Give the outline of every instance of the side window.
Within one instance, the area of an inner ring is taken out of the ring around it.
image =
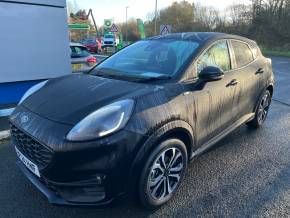
[[[222,42],[217,43],[210,48],[198,59],[197,64],[197,69],[198,73],[202,71],[201,70],[208,66],[213,66],[221,68],[223,71],[227,71],[231,69],[230,59],[228,46],[226,41],[222,41]]]
[[[90,54],[87,49],[87,48],[79,46],[73,46],[69,47],[71,48],[71,58],[77,58],[84,57],[88,57]]]
[[[232,41],[232,46],[233,48],[236,61],[237,67],[242,67],[253,61],[254,59],[252,52],[247,44],[246,44],[242,42],[236,41]]]
[[[259,56],[260,52],[259,47],[258,49],[257,45],[252,45],[251,47],[254,58],[255,59]]]

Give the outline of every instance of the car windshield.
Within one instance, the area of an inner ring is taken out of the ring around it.
[[[88,48],[86,48],[82,46],[70,46],[71,50],[71,58],[77,58],[86,57],[90,56],[90,54],[87,49]]]
[[[105,72],[111,74],[118,74],[119,76],[140,78],[153,77],[157,78],[167,76],[165,77],[170,77],[174,76],[178,72],[179,72],[192,56],[199,46],[199,43],[193,41],[177,40],[171,40],[146,40],[137,42],[126,48],[120,51],[114,55],[104,61],[95,68],[92,72],[92,74],[97,74],[101,72]]]
[[[114,38],[114,35],[105,35],[104,38]]]

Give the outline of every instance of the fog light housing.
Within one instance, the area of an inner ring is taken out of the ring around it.
[[[59,195],[67,201],[69,202],[80,203],[96,203],[102,201],[106,198],[106,195],[104,187],[99,186],[95,185],[97,186],[76,187],[70,187],[62,188],[58,191]]]
[[[102,185],[103,184],[106,177],[105,175],[97,175],[96,177],[96,181],[97,185]]]
[[[97,174],[93,175],[90,175],[89,178],[71,183],[67,186],[58,188],[58,194],[67,201],[69,202],[78,203],[87,203],[91,204],[96,203],[102,201],[106,198],[106,194],[104,184],[106,177],[106,175],[102,174]]]

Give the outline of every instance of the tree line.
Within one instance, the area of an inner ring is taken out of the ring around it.
[[[144,24],[147,37],[154,36],[154,25],[156,19],[157,25],[157,34],[159,34],[159,26],[162,24],[167,24],[172,25],[172,32],[215,31],[241,35],[255,40],[260,44],[270,47],[283,47],[286,49],[290,50],[290,0],[251,0],[251,4],[234,4],[230,6],[223,11],[220,11],[213,7],[209,7],[198,4],[191,3],[187,1],[175,2],[171,5],[157,12],[157,16],[152,12],[147,15],[147,19]],[[125,23],[118,23],[117,25],[122,32],[124,36],[128,33],[127,37],[128,41],[136,41],[140,38],[137,27],[136,20],[132,18],[128,20],[127,27]],[[102,30],[101,26],[98,30]]]
[[[149,36],[154,34],[154,24],[156,18],[158,26],[161,24],[168,24],[172,25],[172,32],[179,32],[204,31],[212,31],[223,32],[241,35],[255,40],[259,43],[266,46],[284,46],[285,48],[290,50],[290,0],[252,0],[250,5],[240,4],[235,4],[230,6],[224,11],[220,11],[212,7],[208,7],[198,4],[190,3],[186,1],[179,2],[175,2],[170,6],[159,11],[158,16],[155,18],[154,14],[149,15],[150,20],[145,23],[147,33]]]

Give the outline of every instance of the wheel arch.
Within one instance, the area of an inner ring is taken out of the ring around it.
[[[258,99],[257,100],[254,108],[253,111],[254,112],[256,111],[259,103],[263,96],[265,91],[268,90],[270,92],[271,96],[272,97],[273,97],[274,87],[275,86],[271,83],[269,83],[262,91],[260,94]]]
[[[271,95],[272,98],[273,96],[274,88],[273,84],[269,84],[267,88],[266,89],[267,91],[268,89]]]
[[[148,134],[149,136],[147,140],[143,144],[138,151],[132,163],[129,175],[129,177],[131,180],[128,185],[130,190],[130,186],[132,192],[132,187],[136,187],[137,182],[141,172],[144,166],[145,161],[146,161],[150,154],[158,144],[167,139],[176,138],[182,141],[185,145],[187,149],[188,159],[189,161],[191,154],[194,150],[195,140],[192,127],[186,122],[181,120],[175,120],[167,123],[163,125],[156,130]]]
[[[143,145],[143,149],[141,148],[138,153],[136,157],[138,157],[138,155],[147,154],[157,145],[161,142],[167,139],[172,138],[176,138],[182,141],[186,146],[188,152],[189,158],[192,151],[193,153],[194,141],[195,141],[192,127],[186,122],[182,120],[173,120],[158,127],[153,130],[149,131],[150,132],[146,135],[149,135],[149,137]],[[146,151],[145,153],[143,152]]]

